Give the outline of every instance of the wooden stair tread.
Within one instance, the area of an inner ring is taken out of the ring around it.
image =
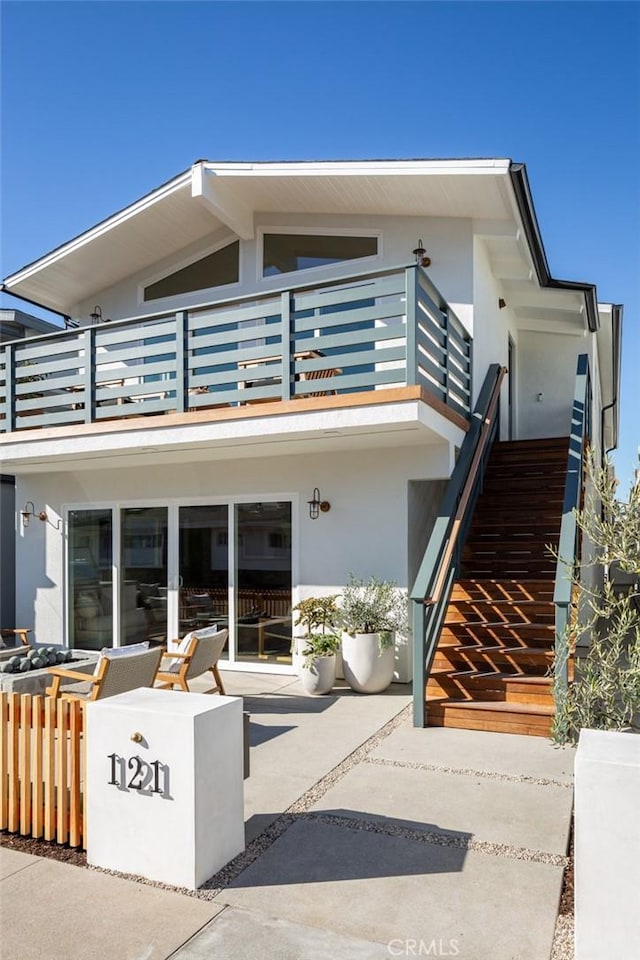
[[[525,647],[521,646],[513,647],[502,647],[498,645],[485,645],[465,644],[467,645],[447,646],[441,649],[448,654],[450,651],[457,652],[465,652],[490,653],[507,655],[511,656],[518,654],[525,656],[539,656],[548,657],[553,653],[553,648],[535,647]]]
[[[524,682],[528,685],[550,685],[552,677],[544,677],[515,674],[501,673],[493,671],[471,670],[453,670],[446,668],[431,670],[430,678],[438,679],[442,678],[457,679],[513,681]]]
[[[466,700],[454,698],[441,698],[427,701],[429,711],[435,707],[452,707],[472,711],[483,710],[488,712],[509,713],[519,713],[552,717],[555,712],[555,707],[545,704],[536,704],[499,701]]]
[[[553,623],[532,623],[528,620],[447,620],[446,617],[442,627],[510,627],[514,630],[519,630],[524,627],[527,630],[551,630],[555,631],[555,627]]]

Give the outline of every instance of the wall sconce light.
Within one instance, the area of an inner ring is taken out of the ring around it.
[[[499,309],[502,309],[506,307],[506,301],[502,298],[498,298],[498,303]]]
[[[36,512],[34,504],[32,501],[28,501],[21,512],[24,528],[28,527],[29,523],[31,517],[36,517],[45,523],[49,517],[45,511]]]
[[[94,325],[102,322],[103,320],[102,310],[100,305],[95,305],[93,311],[90,315],[90,319]]]
[[[320,512],[327,513],[330,509],[330,503],[326,501],[321,501],[319,488],[314,488],[313,494],[313,498],[308,502],[309,506],[309,513],[310,519],[314,520],[318,518]]]
[[[418,241],[418,246],[412,251],[418,266],[428,267],[431,263],[431,259],[426,255],[426,251],[423,244],[421,237]]]

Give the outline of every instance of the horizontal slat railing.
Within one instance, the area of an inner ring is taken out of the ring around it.
[[[582,354],[578,357],[576,374],[562,515],[554,589],[555,625],[554,684],[556,693],[560,693],[568,687],[569,643],[568,634],[572,596],[574,566],[580,552],[579,531],[575,511],[580,508],[584,481],[584,465],[586,448],[591,439],[592,395],[588,354]]]
[[[256,295],[197,307],[174,314],[165,313],[40,336],[0,346],[0,430],[8,431],[95,422],[152,414],[241,405],[301,397],[371,391],[417,384],[462,415],[469,417],[471,386],[471,339],[421,267],[411,266],[338,278],[314,285],[302,285],[272,292],[256,303]]]
[[[489,368],[472,417],[470,428],[464,439],[457,462],[447,486],[421,565],[411,592],[414,657],[413,682],[414,726],[424,727],[426,719],[425,689],[438,642],[440,631],[453,586],[459,572],[461,552],[484,476],[487,460],[499,427],[499,406],[500,390],[506,369],[493,363]]]

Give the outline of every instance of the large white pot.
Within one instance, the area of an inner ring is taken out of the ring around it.
[[[394,649],[393,645],[383,650],[380,649],[379,634],[356,634],[352,636],[345,633],[342,640],[342,652],[344,676],[352,689],[357,692],[364,693],[379,693],[386,689],[392,681],[394,669]]]
[[[335,682],[336,672],[336,656],[333,654],[328,656],[316,657],[311,660],[308,666],[302,665],[299,673],[303,689],[309,695],[323,695],[330,692]]]

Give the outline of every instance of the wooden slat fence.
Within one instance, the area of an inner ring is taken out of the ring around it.
[[[84,795],[84,743],[83,739],[84,703],[77,701],[66,701],[28,694],[0,693],[0,829],[28,837],[86,848],[86,829]]]

